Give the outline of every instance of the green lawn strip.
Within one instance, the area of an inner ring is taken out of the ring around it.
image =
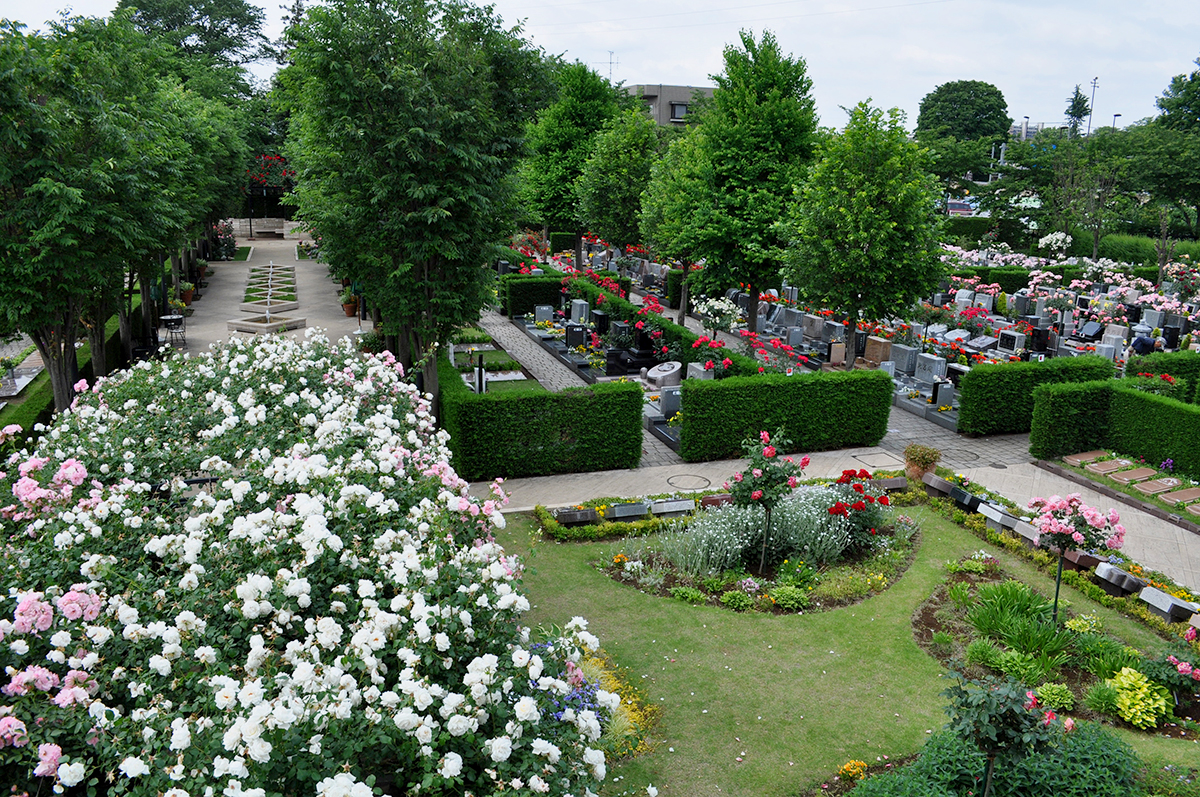
[[[504,350],[486,350],[473,352],[459,352],[455,354],[455,361],[459,371],[471,370],[478,361],[480,354],[484,358],[485,368],[490,371],[499,370],[520,370],[521,365]],[[506,366],[501,368],[488,366]]]
[[[243,261],[247,261],[252,247],[248,246],[239,246],[236,253],[232,259],[233,262]]]
[[[664,710],[655,739],[660,745],[653,755],[614,767],[621,790],[637,791],[648,784],[670,787],[672,795],[787,795],[829,775],[849,759],[912,753],[943,722],[940,665],[917,648],[911,632],[911,613],[944,576],[943,562],[978,547],[976,540],[964,531],[920,508],[905,510],[925,524],[924,541],[910,570],[887,592],[856,605],[824,613],[787,616],[739,614],[712,607],[696,607],[643,594],[614,582],[587,564],[605,553],[610,543],[570,544],[547,542],[535,547],[525,582],[532,604],[531,623],[563,623],[578,614],[587,618],[606,649]],[[528,521],[515,519],[502,541],[516,551],[528,551]]]
[[[266,288],[248,288],[245,293],[243,298],[243,302],[247,303],[264,300],[268,298]],[[295,301],[296,298],[294,289],[275,289],[271,294],[270,299],[276,302]]]
[[[1128,729],[1109,727],[1108,730],[1128,742],[1147,765],[1151,767],[1169,764],[1190,768],[1200,767],[1200,741],[1166,738],[1146,733],[1140,733]]]

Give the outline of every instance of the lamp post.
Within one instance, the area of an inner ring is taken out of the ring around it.
[[[1115,131],[1116,127],[1116,122],[1117,118],[1123,115],[1120,113],[1114,113],[1113,117],[1112,130]]]

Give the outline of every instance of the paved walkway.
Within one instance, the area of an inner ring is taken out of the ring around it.
[[[973,439],[960,436],[897,408],[893,408],[888,433],[878,446],[812,453],[808,476],[836,476],[846,468],[901,468],[903,447],[915,440],[941,449],[944,464],[1024,505],[1032,496],[1081,492],[1077,486],[1031,464],[1026,434]],[[198,352],[237,333],[227,331],[226,320],[237,317],[250,266],[272,263],[296,265],[298,309],[287,314],[306,317],[308,327],[322,327],[331,338],[353,335],[360,329],[357,319],[345,317],[336,296],[339,288],[328,276],[325,265],[296,258],[295,239],[248,242],[255,248],[245,263],[213,263],[202,299],[194,303],[194,315],[187,319],[187,351]],[[717,488],[745,464],[744,459],[688,464],[658,441],[646,434],[642,463],[637,469],[509,480],[504,484],[512,494],[511,509],[528,509],[534,505],[563,506],[603,496],[632,497],[675,491],[685,492]],[[1135,559],[1195,589],[1200,589],[1200,537],[1128,507],[1118,508],[1128,530],[1126,551]],[[553,390],[585,384],[582,379],[549,355],[502,316],[485,312],[481,325],[543,384]],[[1084,490],[1084,500],[1107,509],[1107,498]],[[473,494],[486,494],[486,484],[471,485]],[[688,327],[700,332],[699,324],[689,317]],[[288,334],[303,335],[303,328]]]

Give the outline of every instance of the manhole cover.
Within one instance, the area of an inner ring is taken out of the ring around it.
[[[1007,465],[999,463],[992,463],[989,467],[996,469],[1007,469]]]
[[[667,479],[669,485],[678,490],[695,491],[707,489],[711,484],[710,480],[702,476],[687,474],[678,474]]]
[[[979,459],[979,455],[969,450],[957,449],[946,449],[942,451],[943,459],[959,461],[975,461]]]
[[[868,467],[877,469],[888,468],[893,468],[904,465],[904,459],[888,452],[874,452],[870,454],[860,455],[854,455],[854,458]]]

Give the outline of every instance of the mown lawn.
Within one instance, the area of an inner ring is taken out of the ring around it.
[[[537,527],[530,516],[513,516],[499,540],[509,549],[526,557],[525,589],[533,605],[529,623],[562,625],[578,614],[586,618],[606,651],[662,710],[653,753],[613,766],[604,794],[642,794],[651,783],[665,796],[771,797],[796,794],[828,777],[850,758],[873,762],[878,755],[901,756],[917,751],[929,732],[943,725],[945,671],[913,642],[910,615],[945,576],[944,563],[986,547],[1010,573],[1048,593],[1054,584],[1030,564],[981,542],[976,536],[919,506],[902,510],[922,523],[923,536],[912,567],[888,591],[853,606],[827,612],[785,616],[742,614],[650,596],[612,581],[589,564],[611,554],[612,543],[571,544],[530,540]],[[1148,630],[1064,587],[1063,598],[1101,617],[1106,630],[1145,650],[1157,650],[1165,644]],[[1125,733],[1138,750],[1168,762],[1188,763],[1200,752],[1191,742],[1176,742]]]

